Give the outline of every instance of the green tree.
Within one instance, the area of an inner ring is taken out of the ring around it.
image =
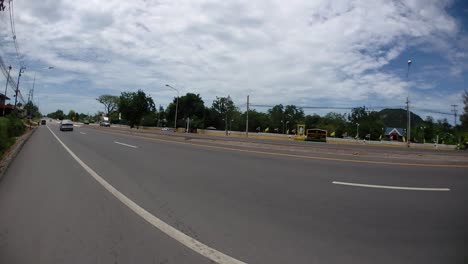
[[[78,115],[74,110],[70,110],[67,116],[66,115],[67,119],[69,119],[73,121],[77,121],[77,115]]]
[[[446,118],[439,120],[434,125],[434,131],[436,139],[438,135],[439,138],[439,143],[446,144],[456,144],[457,142],[454,131]]]
[[[24,109],[25,110],[28,117],[35,118],[40,118],[42,116],[40,112],[39,111],[38,107],[35,105],[30,101],[29,102],[25,104]]]
[[[287,105],[284,110],[284,116],[283,120],[285,127],[285,131],[292,128],[295,128],[298,123],[304,123],[305,119],[305,117],[303,109],[298,107],[294,105]]]
[[[142,119],[141,124],[143,126],[156,126],[157,124],[157,112],[150,112],[146,114],[145,114]]]
[[[63,120],[65,117],[65,115],[63,111],[59,109],[54,112],[48,114],[47,117],[55,119]]]
[[[265,128],[269,127],[270,119],[269,114],[260,112],[258,112],[254,109],[250,109],[252,110],[249,110],[249,132],[259,132],[264,131]],[[245,121],[246,119],[246,114],[244,113],[240,115],[240,119]],[[243,127],[245,130],[245,123]]]
[[[344,134],[346,133],[347,124],[346,119],[344,114],[334,113],[336,112],[331,112],[327,114],[322,118],[321,119],[319,123],[319,128],[327,130],[328,134],[329,135],[334,132],[335,132],[335,137],[340,137]]]
[[[137,128],[140,126],[143,116],[151,112],[155,112],[155,105],[153,99],[145,94],[141,89],[136,92],[122,92],[119,101],[118,109],[122,116],[122,118],[126,120],[131,128],[137,126]]]
[[[268,112],[270,120],[269,127],[270,125],[270,132],[280,132],[280,130],[282,134],[283,124],[283,122],[286,122],[285,117],[284,105],[281,104],[273,106],[270,110],[269,108]]]
[[[92,121],[93,122],[100,121],[102,117],[104,114],[104,112],[100,111],[99,111],[96,113],[91,117]]]
[[[367,111],[365,107],[360,107],[356,108],[353,108],[348,118],[351,122],[348,126],[348,130],[350,135],[356,135],[357,131],[357,127],[359,127],[359,138],[363,139],[368,135],[369,135],[368,139],[377,139],[382,134],[382,130],[385,126],[383,122],[380,117],[379,113],[374,111]]]
[[[110,95],[106,94],[107,95],[102,95],[95,99],[98,101],[98,102],[104,105],[104,111],[106,115],[107,116],[108,116],[113,112],[118,109],[119,103],[119,96]]]
[[[422,133],[423,133],[424,140],[427,142],[435,142],[435,125],[433,117],[429,116],[427,116],[425,120],[424,120]]]
[[[237,108],[229,95],[226,97],[215,97],[217,98],[213,101],[212,108],[213,110],[219,125],[223,124],[224,122],[224,128],[227,134],[229,120],[232,120],[233,117],[235,112],[239,110]]]
[[[78,115],[78,120],[81,121],[88,120],[89,122],[89,116],[87,114],[81,113],[79,114]]]
[[[119,121],[119,113],[118,111],[114,111],[112,112],[108,115],[107,115],[109,118],[110,123],[115,124],[119,123],[120,119]]]
[[[464,104],[463,113],[464,114],[460,115],[460,119],[461,125],[460,123],[461,128],[467,131],[468,131],[468,91],[465,90],[463,96],[462,94]]]
[[[166,117],[166,113],[163,107],[161,106],[160,105],[157,113],[158,114],[157,118],[158,122],[157,120],[157,126],[162,127],[160,126],[165,126],[167,121]]]
[[[305,116],[305,125],[307,129],[318,128],[318,127],[321,122],[321,117],[319,115],[315,114],[311,115],[309,115]]]
[[[179,97],[178,109],[177,114],[177,126],[184,126],[186,119],[190,118],[191,127],[195,128],[199,128],[203,127],[203,121],[205,113],[205,109],[204,102],[199,94],[187,93],[186,95]],[[173,124],[173,119],[175,115],[175,110],[177,102],[177,98],[174,98],[173,102],[169,104],[166,110],[168,122]]]

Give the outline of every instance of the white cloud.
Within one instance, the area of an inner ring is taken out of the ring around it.
[[[438,0],[388,1],[231,1],[125,1],[115,0],[97,1],[44,1],[26,0],[15,3],[17,39],[28,60],[38,65],[51,65],[55,67],[54,73],[43,74],[43,82],[55,85],[50,91],[59,91],[66,86],[74,88],[61,93],[64,111],[73,108],[83,112],[100,107],[93,98],[103,92],[143,89],[154,96],[157,104],[169,102],[174,94],[164,88],[164,83],[170,83],[186,92],[200,93],[208,105],[217,96],[230,95],[241,104],[249,93],[255,102],[263,104],[283,103],[308,104],[326,101],[344,105],[358,105],[370,101],[401,105],[409,87],[403,77],[381,69],[410,47],[418,46],[436,52],[450,51],[452,58],[466,58],[466,54],[449,41],[459,35],[459,24],[444,11],[451,2]],[[466,71],[466,65],[454,64],[451,72],[456,75]],[[50,98],[45,111],[53,111],[57,105]],[[89,87],[75,85],[76,81],[85,82]],[[83,100],[85,90],[91,99]],[[76,105],[75,99],[79,97],[81,104]],[[421,87],[433,87],[427,83]]]

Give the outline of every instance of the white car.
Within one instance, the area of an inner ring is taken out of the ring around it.
[[[100,124],[100,126],[109,127],[110,127],[110,122],[108,121],[101,121]]]
[[[59,127],[61,132],[62,131],[73,131],[73,127],[74,125],[72,121],[70,120],[66,120],[66,119],[61,121]]]

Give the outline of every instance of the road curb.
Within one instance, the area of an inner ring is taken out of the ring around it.
[[[3,178],[3,177],[11,163],[13,161],[24,145],[35,131],[37,130],[37,127],[34,127],[18,138],[17,139],[14,145],[10,147],[10,148],[6,153],[2,160],[0,160],[0,182]]]

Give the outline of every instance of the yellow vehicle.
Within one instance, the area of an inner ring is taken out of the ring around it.
[[[306,141],[313,141],[326,142],[327,132],[327,130],[317,129],[307,129],[306,136]]]

